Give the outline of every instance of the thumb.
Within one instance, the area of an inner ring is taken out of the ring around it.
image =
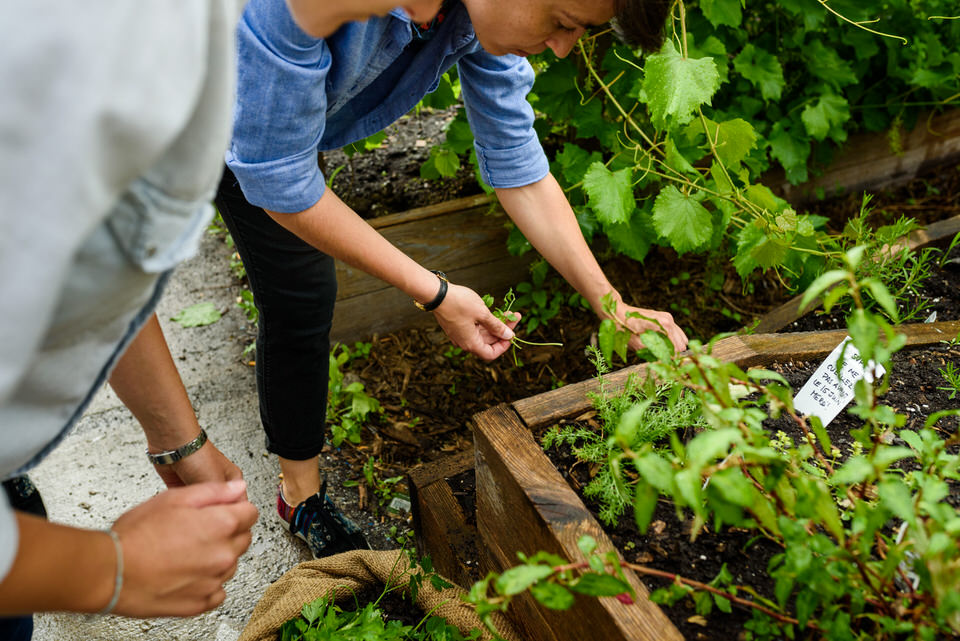
[[[225,482],[211,482],[194,484],[168,491],[177,493],[179,502],[194,508],[200,508],[215,505],[235,503],[246,499],[246,481],[242,479]]]
[[[514,331],[508,325],[501,321],[489,311],[480,321],[481,326],[488,331],[491,335],[507,341],[512,340],[515,335]]]

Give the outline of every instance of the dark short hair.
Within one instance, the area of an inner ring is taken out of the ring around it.
[[[673,0],[615,0],[616,17],[613,21],[613,25],[620,38],[633,47],[639,47],[646,51],[658,51],[664,42],[664,25]]]

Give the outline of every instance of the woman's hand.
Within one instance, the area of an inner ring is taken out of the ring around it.
[[[155,465],[154,468],[168,488],[178,487],[203,482],[241,480],[243,475],[241,469],[224,455],[209,439],[200,449],[173,464]]]
[[[445,299],[433,312],[438,323],[453,343],[458,347],[487,361],[491,361],[502,355],[510,346],[514,334],[513,329],[519,321],[520,313],[512,312],[516,319],[505,323],[496,318],[477,293],[468,288],[450,283]]]
[[[650,330],[665,334],[672,344],[677,354],[687,349],[688,339],[684,332],[676,323],[670,313],[666,312],[635,307],[619,302],[616,308],[617,321],[633,332],[628,344],[630,349],[635,350],[643,349],[644,345],[640,337],[643,332]],[[638,313],[639,317],[633,315]]]
[[[163,616],[191,616],[216,607],[225,599],[224,584],[235,574],[238,559],[252,542],[250,529],[257,520],[257,508],[247,501],[244,481],[233,481],[229,483],[204,483],[166,491],[123,514],[112,527],[121,540],[124,558],[123,584],[115,610],[117,614],[138,617]]]

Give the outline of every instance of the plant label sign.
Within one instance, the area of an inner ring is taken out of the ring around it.
[[[871,362],[866,368],[857,349],[850,342],[851,338],[847,337],[830,353],[796,395],[794,399],[795,408],[800,414],[819,417],[824,426],[835,418],[846,405],[853,399],[855,383],[865,376],[869,382],[876,376],[882,376],[885,370],[882,366]],[[838,376],[837,363],[842,350],[844,355],[843,367]]]

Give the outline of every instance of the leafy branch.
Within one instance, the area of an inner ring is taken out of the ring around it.
[[[482,297],[484,304],[490,309],[494,316],[503,322],[511,322],[519,320],[519,316],[514,312],[511,309],[516,300],[516,297],[511,288],[504,296],[503,305],[500,307],[493,307],[495,301],[492,295],[487,294]],[[533,346],[553,346],[562,347],[564,343],[554,342],[535,342],[522,339],[515,334],[511,340],[513,351],[514,364],[519,367],[520,363],[515,351],[522,349],[524,345]]]

